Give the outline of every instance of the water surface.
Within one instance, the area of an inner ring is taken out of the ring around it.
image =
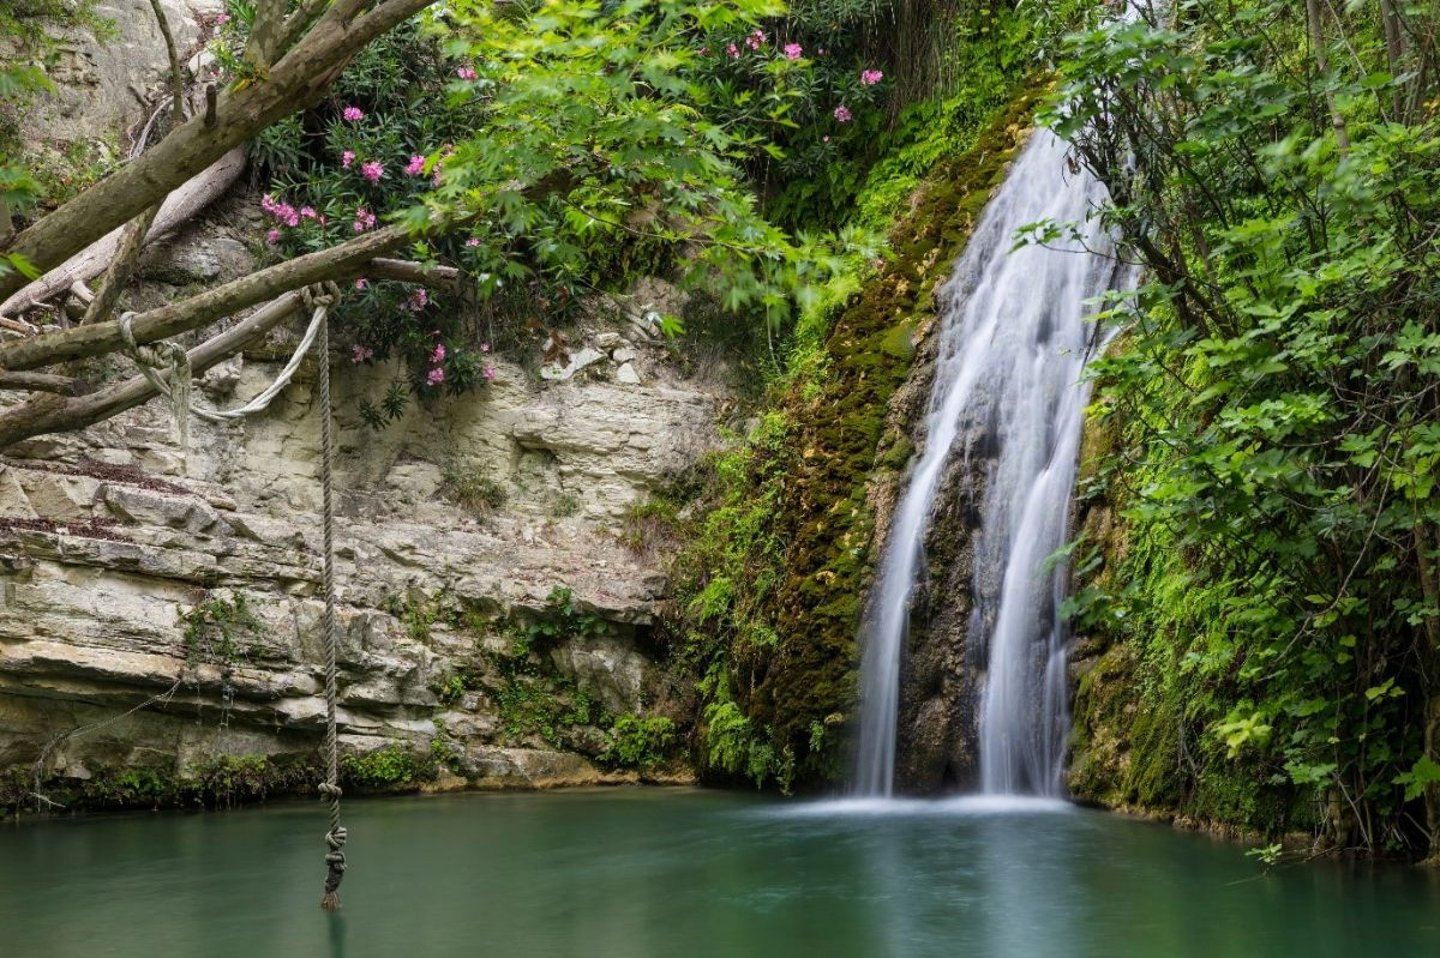
[[[745,795],[683,790],[621,789],[547,794],[479,794],[346,802],[351,839],[342,915],[332,918],[319,911],[325,817],[322,805],[295,804],[220,814],[114,816],[0,827],[0,953],[9,958],[344,956],[589,956],[622,958],[728,956],[933,956],[1000,958],[1428,955],[1440,946],[1440,876],[1428,871],[1315,863],[1262,873],[1236,846],[1050,801],[997,798],[920,802],[864,800],[780,803]]]

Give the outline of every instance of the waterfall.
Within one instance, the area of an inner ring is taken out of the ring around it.
[[[967,638],[985,668],[979,723],[980,785],[984,793],[1060,795],[1066,727],[1064,628],[1058,613],[1065,585],[1064,568],[1046,562],[1064,544],[1087,391],[1081,375],[1093,332],[1085,302],[1112,287],[1117,276],[1111,239],[1086,217],[1106,194],[1089,173],[1067,171],[1065,144],[1045,129],[1034,133],[984,212],[937,301],[944,304],[923,448],[893,518],[863,637],[861,730],[856,785],[859,794],[885,796],[893,794],[901,661],[923,541],[943,477],[956,457],[985,471],[974,543],[973,607]],[[1014,249],[1016,231],[1040,220],[1083,225],[1083,239]]]

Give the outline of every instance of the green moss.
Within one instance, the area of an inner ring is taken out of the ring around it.
[[[16,813],[36,810],[47,812],[65,810],[194,807],[232,807],[264,801],[271,796],[296,794],[312,788],[323,777],[318,758],[306,756],[220,755],[193,762],[179,769],[157,766],[105,767],[92,769],[89,779],[51,777],[41,781],[37,790],[31,776],[15,769],[8,780],[0,781],[0,806]]]

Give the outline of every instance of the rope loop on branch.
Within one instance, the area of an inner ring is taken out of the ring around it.
[[[133,327],[134,312],[123,313],[119,321],[125,351],[137,365],[148,382],[171,402],[182,454],[188,457],[189,439],[188,419],[191,414],[210,422],[237,421],[265,410],[273,400],[292,381],[326,321],[329,309],[340,295],[339,287],[332,281],[297,290],[302,306],[311,313],[311,321],[292,355],[273,382],[251,400],[234,409],[218,409],[201,404],[192,398],[192,371],[186,349],[176,342],[161,341],[153,346],[137,345]]]

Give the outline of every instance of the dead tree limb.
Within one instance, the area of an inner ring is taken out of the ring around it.
[[[93,387],[83,380],[72,377],[33,372],[0,372],[0,390],[42,392],[70,396],[80,396],[93,391]]]
[[[285,292],[327,280],[343,280],[363,274],[372,258],[402,247],[412,240],[407,226],[396,224],[365,234],[337,246],[286,261],[197,295],[135,316],[131,324],[137,343],[144,344],[197,329]],[[103,354],[122,348],[123,340],[118,320],[45,333],[26,339],[0,343],[0,368],[16,372]]]
[[[123,234],[123,225],[12,295],[0,305],[0,316],[15,316],[69,289],[77,281],[88,281],[101,273],[114,259]],[[173,231],[228,190],[239,178],[245,163],[244,150],[236,147],[208,168],[168,196],[163,202],[147,235],[147,242]]]
[[[77,398],[61,399],[55,396],[41,397],[0,415],[0,449],[37,435],[80,429],[142,404],[158,394],[154,386],[142,376],[137,375],[121,383]],[[219,334],[187,352],[192,373],[198,375],[237,352],[304,306],[300,292],[290,292],[279,297],[232,328]]]

